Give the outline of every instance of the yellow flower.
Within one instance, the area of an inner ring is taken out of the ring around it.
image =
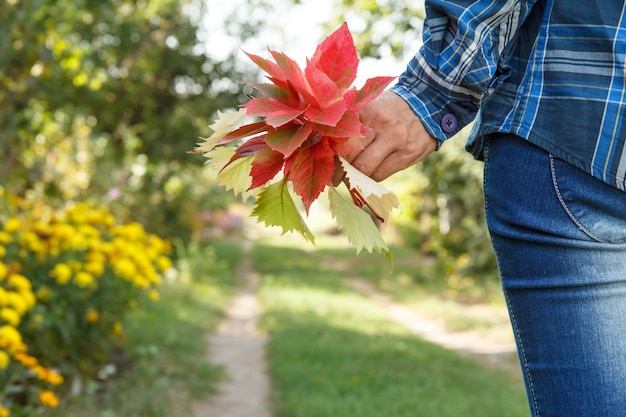
[[[8,268],[4,263],[0,262],[0,280],[1,280],[5,279],[8,273]]]
[[[5,222],[4,226],[4,230],[8,233],[14,233],[21,229],[21,222],[19,218],[15,217],[11,217]]]
[[[72,270],[70,266],[64,263],[57,263],[53,269],[50,273],[50,277],[51,276],[56,279],[59,284],[64,285],[68,283],[72,275]]]
[[[51,384],[55,386],[62,384],[64,382],[64,378],[58,372],[51,370],[49,370],[49,374],[47,376],[46,380]]]
[[[115,322],[113,328],[113,332],[116,336],[121,337],[125,336],[124,335],[124,331],[123,326],[121,322]]]
[[[158,291],[153,289],[149,291],[148,296],[151,300],[156,301],[157,301],[160,299],[160,295],[159,295]]]
[[[12,241],[12,237],[11,234],[5,231],[0,231],[0,243],[4,245],[5,245],[11,242]]]
[[[10,356],[5,351],[1,350],[0,351],[0,370],[3,369],[4,369],[9,365],[10,361]]]
[[[59,402],[58,398],[56,396],[52,391],[48,390],[44,390],[39,393],[39,399],[42,404],[46,406],[48,406],[52,408],[56,408],[58,406]]]
[[[114,261],[112,266],[115,272],[120,276],[126,279],[130,279],[137,273],[137,269],[134,263],[128,259],[123,258]]]
[[[148,288],[150,286],[150,282],[146,277],[139,275],[135,275],[133,279],[133,282],[136,287],[144,289],[144,288]]]
[[[52,290],[48,287],[43,287],[39,289],[38,289],[36,293],[36,298],[40,301],[44,302],[48,300],[52,294]]]
[[[106,214],[107,213],[103,210],[91,209],[86,214],[86,222],[89,224],[103,224],[105,220]]]
[[[92,308],[89,308],[85,315],[85,320],[89,323],[94,323],[98,321],[99,317],[99,312],[96,310]]]
[[[16,292],[8,292],[8,301],[7,305],[10,306],[14,309],[21,315],[27,312],[31,306],[29,300],[21,294]]]
[[[8,279],[9,284],[19,292],[30,292],[32,287],[30,280],[26,277],[22,275],[18,274],[11,274]]]
[[[157,260],[157,265],[160,271],[164,272],[172,268],[172,264],[171,259],[165,256],[160,256]]]
[[[21,363],[25,366],[29,368],[35,368],[38,364],[38,360],[34,357],[25,353],[21,352],[22,353],[17,353],[14,355],[15,359]]]
[[[93,275],[85,271],[80,271],[75,275],[74,280],[79,287],[83,288],[91,286],[94,282],[94,278]]]
[[[4,257],[6,254],[6,249],[4,245],[0,243],[0,257]]]
[[[1,320],[10,325],[16,327],[18,326],[21,320],[20,315],[14,309],[8,308],[1,308],[0,311],[0,320]]]
[[[8,325],[0,326],[0,341],[7,343],[1,346],[18,346],[22,344],[22,338],[20,332],[12,326]]]
[[[41,366],[37,366],[34,370],[37,375],[39,379],[47,382],[55,386],[62,384],[64,380],[60,374],[54,370],[50,369]]]
[[[0,406],[0,417],[10,417],[10,415],[11,413],[9,409],[5,408],[4,407],[1,403]]]
[[[105,268],[105,266],[103,262],[99,261],[88,261],[85,265],[84,267],[85,271],[95,276],[99,276],[103,275]]]
[[[20,245],[26,249],[30,250],[30,251],[35,253],[41,251],[44,247],[38,235],[32,231],[28,231],[20,236],[19,241]]]
[[[20,294],[26,303],[28,309],[32,309],[35,305],[36,304],[36,300],[35,296],[31,291],[27,291]]]

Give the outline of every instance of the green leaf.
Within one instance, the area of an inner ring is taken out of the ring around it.
[[[283,234],[289,231],[294,231],[299,233],[307,240],[314,244],[314,237],[299,212],[288,189],[286,178],[281,181],[267,186],[258,196],[252,215],[257,217],[259,222],[263,222],[268,226],[281,226]]]
[[[333,187],[329,187],[329,195],[330,207],[333,218],[335,218],[338,226],[343,232],[351,243],[357,248],[357,255],[362,249],[366,249],[370,253],[374,250],[380,253],[384,253],[391,263],[392,257],[391,252],[381,236],[380,232],[369,215],[350,200],[340,194],[338,190]]]
[[[210,159],[210,163],[223,167],[218,174],[217,180],[221,185],[225,186],[227,190],[232,190],[236,195],[241,194],[244,200],[254,194],[247,191],[252,183],[252,179],[250,172],[252,168],[253,156],[247,157],[241,157],[230,162],[235,153],[234,149],[227,147],[219,147],[214,149],[205,156]]]

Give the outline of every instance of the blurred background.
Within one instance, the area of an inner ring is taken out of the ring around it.
[[[77,321],[101,322],[107,349],[121,333],[117,318],[134,312],[141,293],[154,301],[159,296],[152,291],[158,282],[177,279],[192,281],[194,274],[218,277],[202,293],[214,320],[230,292],[224,283],[240,258],[228,258],[238,244],[225,244],[227,238],[247,239],[256,236],[246,224],[251,202],[241,202],[215,183],[216,170],[200,156],[187,154],[201,138],[210,135],[209,126],[219,110],[234,109],[248,100],[243,82],[260,80],[263,76],[242,51],[267,57],[267,48],[282,51],[303,64],[317,44],[346,20],[353,34],[361,60],[358,82],[375,75],[399,75],[420,46],[424,13],[422,0],[0,0],[0,288],[19,295],[19,285],[32,306],[19,309],[0,299],[0,354],[4,348],[8,355],[4,366],[0,355],[0,417],[29,403],[26,387],[35,385],[1,371],[14,362],[32,374],[34,367],[17,351],[1,346],[15,328],[42,365],[53,367],[62,362],[66,382],[72,381],[72,391],[84,392],[102,385],[86,385],[83,379],[98,378],[109,358],[108,353],[85,360],[80,355],[92,355],[91,345],[84,346],[73,357],[69,349],[84,338],[84,329],[67,321],[68,304],[50,294],[65,294],[61,264],[70,265],[66,278],[88,272],[133,281],[137,291],[106,322],[104,312],[121,287],[112,286],[107,296],[99,295],[100,304],[87,305],[94,292],[75,292]],[[481,166],[465,152],[462,133],[424,163],[411,167],[386,181],[385,186],[397,192],[403,206],[382,232],[392,248],[428,264],[429,280],[447,294],[484,294],[499,286],[496,265],[484,223]],[[193,304],[191,296],[178,289],[162,297],[169,298],[171,309],[162,315],[179,315]],[[69,225],[82,242],[59,249],[52,243],[61,223]],[[144,263],[151,263],[160,278],[146,284],[128,271],[140,271]],[[159,348],[143,339],[136,342],[135,356],[153,356]],[[114,263],[115,257],[124,253],[149,253],[147,262],[139,254],[129,258],[135,269]],[[82,271],[81,262],[85,265],[102,257],[102,272],[93,266]],[[419,276],[406,273],[398,279],[421,284]],[[91,286],[87,275],[82,275],[81,291]],[[23,275],[30,283],[15,279],[9,284],[9,276]],[[49,323],[44,318],[53,316],[51,310],[61,314]],[[54,405],[52,396],[39,401]],[[57,341],[53,352],[49,348],[51,338]],[[119,246],[119,254],[106,245]]]
[[[201,137],[206,137],[217,110],[235,108],[246,101],[241,83],[262,77],[241,50],[263,55],[267,48],[283,51],[301,62],[314,51],[315,44],[346,20],[354,36],[362,62],[359,77],[399,74],[420,45],[423,8],[421,0],[294,0],[174,1],[3,0],[0,6],[0,186],[4,191],[57,204],[87,200],[107,204],[119,218],[130,216],[161,236],[179,238],[183,245],[202,236],[217,211],[225,211],[233,201],[229,194],[213,184],[214,173],[201,156],[186,154]],[[493,279],[495,263],[490,255],[482,218],[481,166],[462,152],[463,140],[457,140],[425,163],[395,177],[389,186],[402,196],[403,211],[394,224],[403,243],[438,256],[447,279]],[[468,248],[484,248],[467,257]]]

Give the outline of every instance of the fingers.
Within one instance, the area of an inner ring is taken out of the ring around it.
[[[392,92],[385,92],[363,109],[360,115],[363,124],[371,129],[362,140],[364,148],[359,152],[349,156],[348,160],[360,171],[378,181],[385,179],[394,173],[420,161],[435,150],[437,145],[436,140],[429,135],[417,117],[405,102]]]

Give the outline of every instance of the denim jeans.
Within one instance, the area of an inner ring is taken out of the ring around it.
[[[525,381],[531,410],[534,417],[626,417],[626,193],[607,185],[522,139],[509,135],[497,134],[488,138],[485,147],[485,206],[488,226],[496,254]]]

